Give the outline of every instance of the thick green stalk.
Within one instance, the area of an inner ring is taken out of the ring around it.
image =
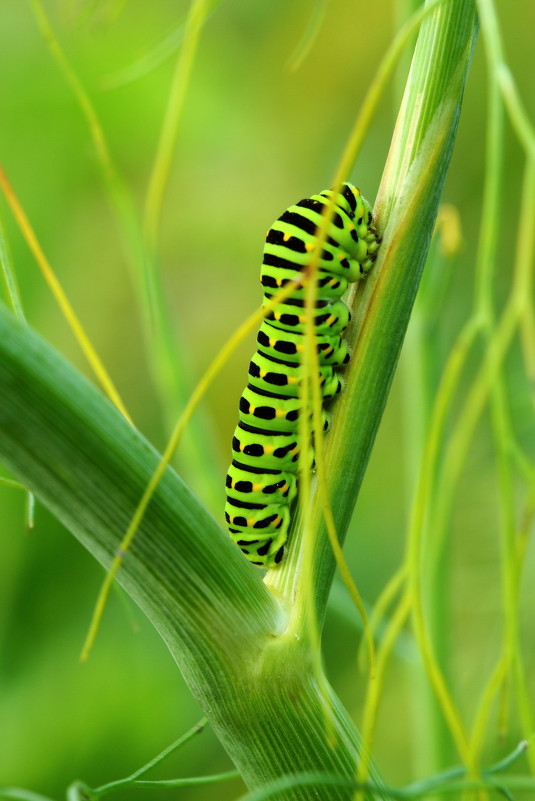
[[[438,7],[423,23],[415,50],[409,77],[375,208],[376,216],[383,238],[377,263],[356,295],[354,321],[349,337],[353,337],[354,348],[345,391],[334,407],[334,423],[326,444],[327,472],[331,489],[331,500],[339,539],[344,539],[386,401],[429,247],[441,193],[453,147],[462,98],[477,32],[477,18],[472,0],[453,0]],[[315,517],[319,530],[315,559],[316,602],[320,621],[323,616],[335,566],[331,548],[321,518],[320,502],[316,494]],[[299,579],[296,558],[288,561],[269,581],[289,598]],[[302,534],[298,529],[293,535],[298,542]]]
[[[336,744],[328,744],[324,729],[324,711],[307,648],[292,635],[285,634],[286,616],[253,567],[247,563],[226,534],[172,469],[168,469],[157,489],[117,578],[141,607],[165,640],[191,689],[247,783],[253,788],[288,773],[314,771],[352,778],[358,749],[357,735],[345,711],[333,696]],[[46,505],[104,566],[109,566],[144,489],[158,462],[158,454],[95,388],[29,328],[0,307],[0,458]],[[332,787],[327,799],[349,799],[351,791],[343,787]],[[303,801],[308,797],[306,789],[288,792],[284,798]]]

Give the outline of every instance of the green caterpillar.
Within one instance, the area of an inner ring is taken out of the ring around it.
[[[249,365],[249,382],[239,402],[239,420],[232,442],[232,461],[226,479],[227,496],[225,515],[231,536],[252,564],[273,568],[282,562],[290,519],[290,505],[296,496],[299,454],[297,431],[300,410],[299,385],[303,375],[301,360],[304,343],[305,315],[305,289],[301,284],[291,296],[266,315],[257,336],[258,348]],[[341,192],[328,190],[301,201],[284,212],[267,232],[261,276],[265,299],[269,301],[289,281],[293,280],[304,270],[315,247],[318,227],[325,204],[334,201],[334,213],[318,264],[315,327],[320,368],[319,379],[323,401],[330,400],[342,390],[343,383],[336,369],[349,361],[349,350],[342,336],[350,318],[349,309],[341,298],[350,284],[365,275],[374,263],[380,240],[374,227],[371,206],[350,183],[343,183]],[[324,409],[324,431],[328,426],[327,414]]]

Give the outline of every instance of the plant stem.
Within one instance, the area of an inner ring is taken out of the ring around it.
[[[360,330],[351,332],[355,344],[345,392],[336,404],[333,427],[327,442],[326,456],[331,485],[331,502],[340,539],[345,536],[395,369],[424,264],[436,216],[439,199],[452,151],[463,92],[477,31],[476,14],[471,0],[458,0],[438,7],[423,23],[376,206],[376,215],[383,237],[378,260],[356,300],[362,322]],[[323,527],[318,542],[316,560],[317,602],[321,620],[335,565]],[[317,507],[316,520],[321,518]]]
[[[318,771],[351,779],[358,756],[358,736],[344,709],[330,690],[335,746],[326,742],[324,734],[324,706],[305,643],[286,633],[287,617],[258,574],[173,470],[169,468],[160,482],[118,574],[118,580],[154,624],[171,651],[190,688],[247,784],[252,788],[294,771]],[[104,566],[108,567],[144,490],[158,463],[158,454],[99,392],[35,333],[0,308],[0,456],[15,476],[24,482]],[[346,785],[330,789],[328,801],[348,801],[351,792]],[[307,800],[306,788],[288,791],[284,801]]]

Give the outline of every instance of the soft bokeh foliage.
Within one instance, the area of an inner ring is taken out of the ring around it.
[[[264,232],[287,205],[329,185],[344,141],[375,68],[395,29],[396,8],[381,0],[366,12],[349,0],[332,3],[311,52],[295,73],[288,67],[310,15],[310,2],[228,3],[221,0],[206,23],[193,71],[163,214],[159,259],[177,339],[185,343],[193,383],[232,329],[260,302],[258,274]],[[26,531],[24,494],[0,486],[2,553],[0,573],[0,785],[15,784],[63,798],[65,784],[78,777],[95,786],[133,771],[202,716],[158,637],[127,599],[112,598],[90,663],[80,666],[77,658],[102,574],[100,568],[42,507],[37,506],[34,530]],[[0,14],[0,60],[3,78],[0,93],[0,157],[49,258],[140,429],[161,448],[169,431],[163,423],[141,330],[139,311],[84,119],[40,35],[28,2],[4,0]],[[187,3],[104,0],[56,0],[45,5],[68,56],[95,103],[116,160],[141,208],[167,97],[176,54],[138,79],[110,89],[120,70],[138,61],[180,25],[187,11]],[[495,459],[487,416],[478,429],[456,498],[447,546],[445,668],[461,707],[469,717],[483,678],[493,667],[501,627]],[[365,601],[372,604],[399,563],[404,545],[408,504],[414,481],[414,446],[424,414],[412,390],[410,345],[405,351],[381,427],[347,543],[347,556]],[[459,210],[463,240],[459,251],[447,259],[435,247],[429,265],[437,307],[418,309],[429,359],[428,386],[432,397],[446,353],[470,308],[484,165],[485,65],[479,45],[468,87],[444,199]],[[421,700],[427,691],[409,635],[399,645],[384,693],[375,753],[380,771],[390,783],[408,780],[429,769],[422,741]],[[3,202],[1,210],[28,321],[85,372],[89,371]],[[355,663],[359,635],[337,592],[324,634],[328,675],[358,723],[365,682]],[[222,519],[224,473],[252,340],[238,352],[209,394],[205,410],[213,418],[215,462],[221,478],[221,507],[211,510]],[[498,5],[510,63],[533,117],[533,3],[520,0],[514,10],[504,0]],[[351,179],[373,200],[388,149],[396,109],[395,90],[385,99]],[[510,142],[506,158],[503,235],[496,302],[502,304],[510,273],[523,154]],[[518,441],[535,457],[535,426],[516,348],[507,362],[509,395]],[[168,764],[166,776],[222,771],[229,762],[209,731]],[[527,555],[521,622],[528,676],[534,672],[535,632],[531,589],[535,575],[534,548]],[[235,798],[241,785],[237,782],[219,787],[183,790],[175,796],[185,799]],[[503,742],[488,754],[490,759],[511,749],[520,737],[514,718]],[[455,752],[446,741],[443,758],[455,762]],[[187,482],[196,483],[182,459],[181,471]]]

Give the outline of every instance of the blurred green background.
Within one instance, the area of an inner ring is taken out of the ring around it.
[[[351,0],[332,0],[308,57],[296,72],[288,68],[312,12],[309,0],[221,1],[206,22],[192,74],[166,198],[158,254],[177,341],[184,341],[193,383],[222,343],[261,300],[258,276],[264,232],[286,206],[329,185],[353,119],[404,7],[380,0],[366,9]],[[112,597],[90,662],[80,666],[78,656],[103,572],[70,535],[38,504],[33,531],[27,531],[24,494],[0,485],[0,785],[20,785],[61,799],[68,783],[78,777],[95,786],[132,772],[202,717],[159,637],[128,600]],[[139,428],[160,448],[167,435],[143,338],[138,306],[84,118],[40,35],[29,2],[3,0],[0,9],[0,158],[52,264]],[[141,209],[177,54],[138,78],[117,86],[117,79],[180,26],[188,9],[186,2],[123,0],[55,0],[44,4],[68,56],[92,97],[116,160]],[[502,627],[495,455],[487,415],[472,446],[456,501],[448,543],[446,670],[467,721],[482,683],[495,662]],[[408,352],[398,371],[348,538],[347,557],[365,600],[371,605],[401,561],[413,478],[411,435],[419,427],[421,411],[413,399]],[[435,384],[447,352],[470,308],[484,169],[486,78],[483,46],[478,42],[444,199],[458,208],[463,232],[462,250],[450,260],[434,260],[444,290],[439,310],[422,310],[424,324],[430,323],[431,387]],[[427,693],[410,635],[405,636],[392,663],[381,704],[375,754],[381,774],[392,784],[407,781],[429,770],[421,711]],[[28,321],[88,375],[89,370],[2,199],[0,207]],[[251,336],[211,389],[204,412],[212,418],[214,442],[205,446],[221,485],[219,508],[210,498],[213,513],[222,519],[224,478],[238,402],[254,340]],[[359,723],[365,682],[355,663],[360,634],[339,592],[328,616],[325,633],[326,662],[330,680]],[[535,114],[532,0],[498,3],[510,63],[533,119]],[[377,190],[395,119],[396,87],[380,108],[351,178],[372,201]],[[510,133],[507,144],[501,267],[495,294],[499,306],[509,286],[523,154]],[[228,770],[230,763],[209,730],[161,769],[162,777]],[[514,348],[506,368],[517,436],[532,457],[535,453],[535,428],[518,352]],[[521,625],[528,675],[535,670],[534,549],[527,554]],[[236,798],[243,787],[237,780],[224,786],[161,792],[183,800]],[[521,738],[514,713],[504,739],[489,731],[489,759],[505,754]],[[199,479],[182,458],[181,473],[195,489]],[[444,760],[456,761],[454,749],[446,742]],[[118,798],[148,797],[128,791]],[[519,509],[525,496],[518,487]]]

